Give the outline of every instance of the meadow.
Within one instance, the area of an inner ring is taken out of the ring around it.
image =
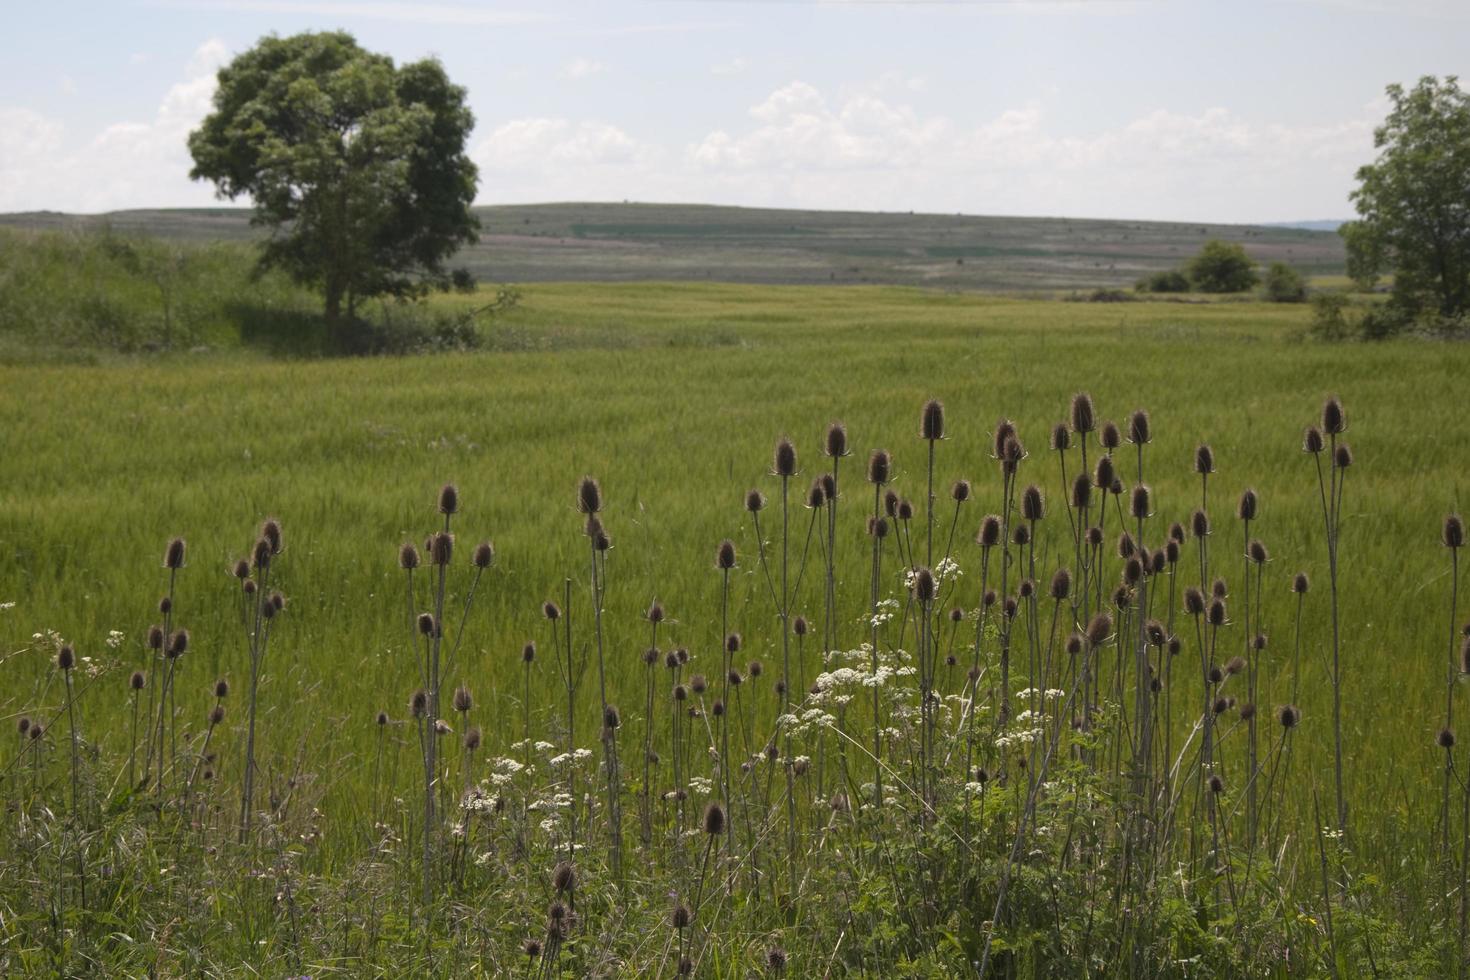
[[[1,754],[0,971],[7,975],[959,975],[991,976],[1452,976],[1463,886],[1441,819],[1447,656],[1458,647],[1444,516],[1461,506],[1470,437],[1464,435],[1462,354],[1453,344],[1400,340],[1375,345],[1312,343],[1305,309],[1252,302],[1095,304],[902,289],[684,283],[536,283],[487,327],[486,350],[429,357],[277,360],[248,345],[94,364],[0,366],[0,717],[45,721],[45,736],[17,736]],[[1316,457],[1301,450],[1328,396],[1341,397],[1351,444],[1336,535],[1345,820],[1335,812],[1331,571]],[[247,582],[263,520],[279,520],[284,547],[263,563],[285,606],[272,618],[258,689],[256,824],[237,839],[256,608],[231,569],[246,560]],[[1196,446],[1213,448],[1207,576],[1194,535],[1117,601],[1119,523],[1160,552],[1201,503]],[[130,780],[134,669],[173,675],[165,779]],[[1116,465],[1126,489],[1102,508],[1106,542],[1084,558],[1071,478],[1097,460],[1102,421],[1124,430]],[[1221,711],[1221,807],[1187,790],[1212,713],[1196,708],[1203,686],[1240,700]],[[430,860],[421,751],[435,706],[412,704],[444,635]],[[873,450],[893,454],[886,486],[911,502],[915,517],[894,514],[875,576],[874,486],[863,478]],[[837,506],[805,508],[832,422],[846,426]],[[1181,590],[1223,575],[1230,624],[1195,632]],[[1286,737],[1273,710],[1294,699],[1289,766],[1265,787],[1246,768],[1246,732],[1260,722],[1263,782]],[[1148,619],[1183,645],[1168,687],[1149,690]],[[426,536],[442,530],[441,487],[456,486],[449,572],[440,580]],[[187,627],[188,651],[172,660],[148,648],[166,593],[170,628]],[[885,804],[877,805],[868,699],[882,689]],[[1255,692],[1254,720],[1234,675],[1200,678],[1207,643],[1221,666],[1242,655]],[[739,633],[737,702],[716,715],[726,634]],[[1051,435],[1084,390],[1097,406],[1064,455]],[[932,602],[903,574],[952,554]],[[847,667],[891,682],[832,679],[821,695],[802,694],[819,671]],[[783,535],[778,439],[797,451]],[[1005,518],[996,558],[975,542],[984,514]],[[942,399],[943,439],[925,440],[922,407]],[[1147,518],[1133,519],[1136,456],[1150,490]],[[424,544],[408,599],[400,549]],[[1021,517],[1021,487],[1035,484],[1045,517]],[[1026,455],[1005,478],[1007,419]],[[1129,415],[1150,413],[1146,447],[1129,443]],[[1075,585],[1064,603],[1047,591],[1058,567]],[[1259,495],[1248,530],[1235,508],[1247,488]],[[165,569],[165,544],[182,536],[181,568]],[[738,557],[727,577],[715,566],[728,538]],[[570,734],[565,659],[578,677]],[[472,552],[489,539],[494,561],[478,574]],[[64,642],[80,660],[70,673],[55,661]],[[601,489],[593,508],[578,487],[592,475]],[[745,505],[751,487],[765,496],[759,518]],[[606,740],[603,701],[621,706]],[[690,660],[666,669],[662,657],[680,646]],[[1291,592],[1294,574],[1311,576],[1311,592]]]

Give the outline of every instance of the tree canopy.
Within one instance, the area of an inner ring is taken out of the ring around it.
[[[1360,217],[1340,230],[1348,247],[1349,273],[1366,286],[1387,270],[1393,273],[1393,301],[1408,313],[1434,312],[1450,318],[1470,312],[1470,94],[1461,90],[1456,77],[1425,76],[1411,91],[1395,84],[1386,88],[1392,107],[1384,123],[1374,131],[1378,158],[1357,171],[1358,186],[1351,196]]]
[[[213,181],[221,198],[248,196],[255,206],[254,223],[273,229],[261,257],[261,267],[280,267],[299,281],[324,291],[327,321],[335,328],[345,312],[350,320],[360,299],[379,295],[414,296],[456,280],[445,264],[460,244],[474,241],[479,223],[470,211],[478,181],[477,169],[464,150],[473,122],[462,87],[451,84],[439,62],[430,58],[396,67],[389,57],[364,51],[347,32],[268,36],[220,70],[211,113],[187,140],[194,162],[191,178]]]
[[[1227,293],[1244,292],[1254,287],[1259,280],[1254,264],[1241,245],[1217,240],[1209,240],[1199,253],[1186,264],[1185,271],[1192,284],[1203,293]]]

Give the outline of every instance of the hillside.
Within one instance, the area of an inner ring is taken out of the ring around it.
[[[1310,275],[1341,275],[1345,256],[1337,234],[1281,227],[931,214],[806,211],[692,205],[562,203],[477,208],[483,225],[480,241],[459,257],[481,280],[498,282],[675,280],[763,283],[879,283],[962,289],[1033,291],[1127,285],[1148,272],[1176,266],[1209,237],[1241,242],[1258,261],[1286,261]],[[0,226],[52,229],[101,227],[195,241],[245,240],[259,234],[243,209],[130,210],[91,217],[47,212],[0,215]]]

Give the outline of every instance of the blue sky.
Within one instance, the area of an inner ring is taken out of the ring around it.
[[[184,136],[208,110],[215,69],[264,34],[340,28],[400,61],[435,55],[468,93],[478,121],[470,148],[482,171],[481,203],[587,200],[685,201],[766,206],[1247,222],[1349,216],[1353,170],[1373,158],[1372,129],[1385,113],[1384,85],[1430,74],[1470,74],[1470,4],[1462,0],[1302,0],[1298,2],[958,0],[954,2],[827,0],[641,0],[411,3],[338,0],[60,0],[8,5],[0,48],[0,212],[45,208],[76,211],[210,204],[212,188],[189,182]]]

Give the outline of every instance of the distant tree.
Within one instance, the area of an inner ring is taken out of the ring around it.
[[[187,140],[194,162],[191,178],[213,181],[221,198],[249,197],[255,206],[253,222],[272,229],[260,259],[261,268],[280,267],[298,281],[323,290],[327,323],[336,330],[345,314],[350,322],[361,299],[380,295],[415,296],[455,283],[445,264],[460,244],[474,241],[479,224],[469,209],[478,181],[477,170],[464,151],[473,120],[462,88],[451,84],[436,59],[395,66],[390,58],[362,50],[349,34],[336,32],[265,38],[220,70],[212,111]]]
[[[1425,76],[1410,92],[1395,84],[1386,88],[1392,107],[1385,122],[1375,130],[1374,143],[1380,152],[1376,161],[1357,170],[1358,187],[1350,194],[1360,217],[1340,229],[1349,253],[1349,272],[1361,285],[1370,286],[1384,271],[1393,271],[1393,304],[1410,313],[1433,311],[1447,318],[1470,312],[1470,94],[1461,90],[1456,77]]]
[[[1208,293],[1234,293],[1247,291],[1254,287],[1258,281],[1255,265],[1241,245],[1211,239],[1203,247],[1200,253],[1190,260],[1185,267],[1186,274],[1196,289]]]
[[[1297,303],[1305,301],[1307,294],[1306,281],[1299,271],[1280,261],[1271,263],[1263,277],[1263,287],[1265,296],[1270,302]]]
[[[1138,281],[1136,287],[1140,292],[1159,293],[1187,293],[1190,289],[1190,282],[1188,277],[1180,270],[1171,269],[1158,271]]]

